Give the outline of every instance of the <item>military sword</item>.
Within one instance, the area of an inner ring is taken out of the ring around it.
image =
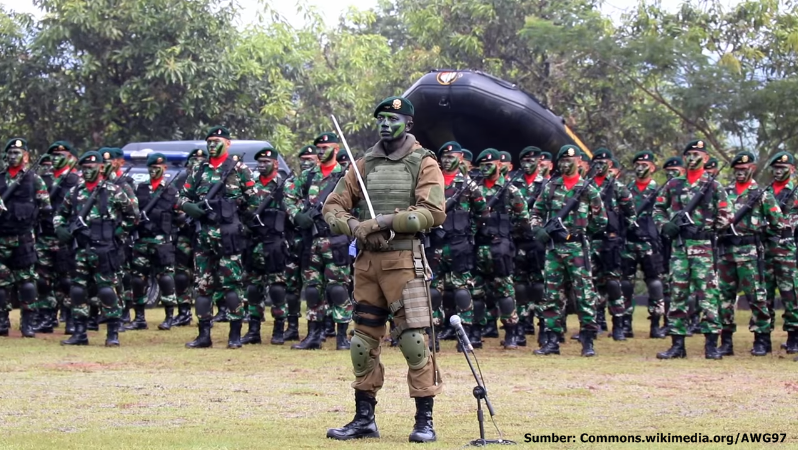
[[[341,139],[345,149],[350,159],[353,163],[349,166],[353,167],[359,183],[364,199],[366,202],[372,219],[377,218],[374,210],[364,182],[360,172],[356,164],[356,161],[348,145],[336,118],[332,113],[331,117],[337,132]]]

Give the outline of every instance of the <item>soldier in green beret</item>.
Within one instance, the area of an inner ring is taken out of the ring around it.
[[[88,345],[87,328],[89,316],[88,297],[91,288],[95,287],[107,325],[106,346],[119,346],[118,334],[122,309],[117,290],[117,277],[120,267],[118,241],[115,237],[131,232],[138,218],[131,202],[118,185],[108,182],[103,173],[103,157],[98,151],[88,151],[78,160],[84,179],[69,191],[54,219],[54,224],[59,241],[66,246],[77,245],[76,266],[73,272],[70,294],[75,331],[69,339],[62,341],[61,345]]]
[[[51,215],[52,209],[46,185],[40,176],[33,171],[25,167],[25,161],[29,158],[27,142],[21,138],[14,138],[6,145],[4,158],[7,166],[0,174],[0,196],[5,197],[0,214],[0,336],[7,336],[10,326],[8,315],[10,308],[9,298],[15,294],[20,303],[20,329],[23,337],[35,337],[36,318],[37,312],[50,306],[46,298],[38,299],[35,284],[36,276],[35,271],[36,255],[34,231],[39,211],[45,215]]]
[[[318,150],[315,145],[307,145],[300,150],[297,156],[299,157],[300,161],[300,172],[316,167],[319,163]]]
[[[133,301],[136,307],[136,320],[132,325],[132,329],[136,329],[136,323],[140,320],[144,322],[144,308],[147,302],[147,286],[151,279],[157,282],[160,292],[160,299],[165,311],[165,319],[157,328],[161,330],[170,330],[173,324],[174,312],[177,302],[176,289],[174,276],[175,248],[172,237],[175,231],[174,226],[179,213],[177,206],[178,188],[172,183],[167,183],[164,176],[167,168],[167,157],[160,153],[153,153],[148,156],[146,163],[149,175],[149,181],[140,183],[135,192],[138,204],[142,209],[139,222],[134,230],[138,237],[133,244],[130,266]]]
[[[765,251],[765,285],[768,308],[773,328],[775,317],[774,308],[776,289],[778,289],[784,309],[783,320],[784,318],[783,330],[787,332],[787,342],[781,346],[789,354],[798,354],[798,295],[796,295],[796,246],[794,237],[798,222],[798,195],[796,195],[796,185],[791,179],[795,169],[795,160],[792,154],[783,151],[775,154],[769,161],[768,168],[773,178],[773,183],[768,189],[774,196],[782,213],[783,228],[778,238],[764,239]]]
[[[627,314],[621,284],[622,255],[626,233],[635,227],[637,217],[635,211],[633,198],[629,190],[623,183],[610,173],[613,166],[613,157],[610,149],[600,148],[594,152],[593,160],[596,170],[592,183],[599,192],[607,215],[607,226],[591,237],[592,265],[595,286],[599,295],[596,308],[599,326],[606,322],[603,318],[605,309],[608,305],[613,325],[612,336],[615,341],[623,340],[627,337],[633,337],[632,328],[632,316]]]
[[[320,164],[302,172],[285,190],[285,206],[286,212],[300,232],[305,242],[301,261],[303,285],[302,291],[307,307],[308,333],[300,343],[293,345],[292,349],[308,350],[321,348],[324,336],[336,336],[336,349],[349,350],[347,332],[352,315],[352,305],[349,293],[351,262],[348,250],[350,239],[346,236],[332,234],[328,225],[320,214],[322,205],[346,172],[335,160],[339,150],[339,138],[335,133],[325,132],[317,136],[314,142]]]
[[[504,151],[500,151],[501,169],[501,175],[507,178],[513,169],[512,159],[512,155],[508,152]]]
[[[713,252],[712,237],[728,228],[733,217],[727,194],[718,181],[711,179],[703,167],[709,157],[704,141],[697,140],[688,143],[683,152],[687,168],[686,176],[671,179],[655,201],[653,218],[661,234],[672,240],[673,244],[670,276],[672,292],[671,306],[668,315],[672,345],[670,349],[656,355],[660,359],[685,358],[684,338],[688,333],[688,298],[692,295],[702,310],[701,332],[705,335],[705,358],[710,359],[721,359],[722,355],[718,352],[717,343],[721,328],[719,309],[718,279],[713,266]],[[695,195],[703,195],[703,188],[709,183],[706,200],[699,204],[691,214],[688,227],[673,221],[688,204]]]
[[[722,326],[720,354],[729,356],[733,355],[733,334],[736,330],[735,309],[738,293],[742,291],[753,313],[748,328],[755,336],[754,344],[751,354],[755,356],[764,356],[771,351],[771,339],[772,323],[765,290],[764,256],[762,242],[766,240],[780,238],[784,227],[783,218],[778,203],[770,189],[762,190],[753,178],[756,167],[756,158],[752,153],[745,151],[738,153],[733,159],[731,165],[734,172],[735,181],[726,188],[729,201],[733,206],[735,215],[730,228],[718,237],[719,256],[718,267],[720,294],[720,317]]]
[[[344,152],[342,152],[337,155],[336,161],[340,164],[344,171],[346,171],[351,163],[351,161],[348,154]]]
[[[649,151],[642,151],[635,154],[632,161],[634,166],[635,180],[626,185],[633,196],[635,209],[638,213],[635,226],[627,231],[627,239],[623,255],[623,279],[621,283],[625,302],[624,324],[629,323],[628,327],[624,326],[624,332],[613,336],[617,340],[624,340],[627,336],[625,331],[631,331],[631,318],[634,312],[634,288],[638,266],[643,273],[648,293],[648,308],[650,324],[649,337],[653,339],[665,338],[664,330],[658,325],[665,314],[664,295],[664,287],[661,277],[664,269],[662,260],[663,250],[660,236],[651,214],[659,187],[652,177],[657,168],[655,155]]]
[[[74,167],[77,162],[77,152],[69,142],[57,141],[50,145],[47,151],[53,162],[53,171],[42,177],[47,189],[52,209],[48,211],[39,211],[39,228],[36,243],[37,260],[36,264],[37,282],[37,289],[40,301],[48,305],[40,309],[35,332],[52,333],[54,328],[58,327],[57,311],[60,306],[65,323],[65,334],[71,334],[74,329],[74,324],[71,319],[71,307],[69,301],[69,293],[71,286],[69,276],[74,266],[74,250],[59,244],[53,224],[53,219],[70,189],[78,183],[79,177]]]
[[[249,324],[248,333],[241,339],[242,344],[260,344],[262,340],[260,332],[261,321],[265,313],[265,294],[267,289],[272,304],[271,315],[274,320],[271,345],[283,345],[286,320],[288,316],[286,280],[286,268],[289,258],[288,242],[285,231],[288,220],[283,202],[284,192],[283,188],[287,181],[278,171],[279,151],[268,145],[255,154],[258,174],[257,184],[263,209],[257,217],[253,216],[246,225],[249,227],[253,245],[245,259],[247,293],[246,293],[249,311]]]
[[[708,161],[705,165],[704,167],[705,171],[711,175],[717,176],[719,170],[718,161],[715,157],[710,157]]]
[[[670,332],[670,325],[667,317],[670,309],[671,299],[671,284],[669,279],[672,248],[672,244],[671,239],[660,232],[660,238],[662,245],[662,258],[664,279],[663,282],[664,308],[665,313],[664,318],[665,324],[662,329],[662,333],[667,336]],[[666,176],[667,181],[684,176],[686,172],[683,160],[681,156],[674,156],[666,159],[662,166]],[[688,330],[688,335],[692,335]]]
[[[558,169],[561,176],[551,180],[538,198],[532,210],[532,225],[536,240],[548,248],[544,270],[546,277],[546,289],[545,300],[539,311],[545,322],[545,336],[542,347],[533,353],[540,355],[560,354],[559,344],[563,331],[564,315],[563,292],[574,291],[580,325],[580,339],[582,343],[582,356],[594,356],[593,342],[599,329],[596,319],[596,300],[589,270],[589,246],[587,236],[606,229],[607,217],[600,195],[595,186],[589,184],[579,175],[578,167],[581,156],[581,150],[573,145],[565,145],[558,152]],[[556,217],[567,203],[578,192],[583,192],[578,205],[561,220],[562,228],[546,227],[550,218]]]
[[[547,152],[541,152],[540,157],[538,162],[539,170],[539,175],[545,179],[550,179],[553,168],[553,157],[551,153]]]
[[[241,258],[242,252],[246,250],[246,242],[239,214],[253,213],[259,203],[258,189],[249,168],[232,157],[228,150],[231,144],[229,129],[222,126],[215,126],[210,129],[206,136],[208,160],[191,172],[180,192],[178,201],[180,208],[194,220],[199,222],[195,260],[196,275],[195,279],[196,299],[195,305],[199,331],[197,339],[185,345],[189,348],[205,348],[213,346],[210,332],[214,297],[220,299],[227,308],[227,317],[230,323],[227,347],[231,349],[241,348],[241,329],[244,312],[241,284],[244,271]]]

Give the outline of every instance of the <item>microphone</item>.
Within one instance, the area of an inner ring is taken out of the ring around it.
[[[457,315],[450,316],[449,322],[455,329],[456,333],[459,337],[464,349],[466,349],[473,352],[473,348],[465,331],[463,327],[461,318]]]

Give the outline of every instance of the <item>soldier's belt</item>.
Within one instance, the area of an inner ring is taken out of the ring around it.
[[[389,242],[387,248],[382,249],[378,249],[364,248],[361,242],[357,240],[356,246],[358,250],[362,250],[376,252],[408,251],[414,250],[417,246],[421,245],[421,241],[416,239],[408,239],[406,240],[393,240]]]
[[[552,237],[552,241],[555,243],[569,243],[573,242],[582,243],[584,236],[584,234],[564,234],[555,233]]]
[[[735,246],[752,245],[756,243],[757,239],[755,235],[741,235],[735,236],[721,236],[718,241],[719,245],[730,246]]]

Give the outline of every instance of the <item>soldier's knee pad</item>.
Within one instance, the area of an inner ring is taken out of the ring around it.
[[[399,346],[405,358],[409,368],[415,370],[423,368],[427,364],[428,356],[428,347],[425,342],[423,330],[419,329],[407,329],[399,337]]]
[[[230,311],[236,310],[240,305],[241,301],[236,291],[232,290],[226,292],[224,298],[225,304]]]
[[[85,288],[79,285],[72,285],[69,292],[70,299],[73,305],[77,306],[82,305],[86,303],[87,292]]]
[[[437,310],[442,307],[443,300],[443,296],[441,292],[436,288],[430,288],[430,298],[431,304],[433,311]]]
[[[350,354],[353,366],[355,376],[358,377],[364,376],[371,372],[377,364],[377,360],[371,356],[371,350],[379,347],[379,341],[371,337],[357,329],[356,328],[350,342]]]
[[[268,294],[274,306],[283,306],[286,302],[286,287],[281,284],[274,284],[269,287]]]
[[[118,298],[115,290],[112,287],[106,286],[98,289],[97,297],[99,298],[101,303],[105,306],[110,308],[115,306],[117,304]]]
[[[471,295],[469,291],[465,289],[456,289],[453,295],[456,308],[458,312],[470,310],[468,309],[472,307],[472,300]]]
[[[647,287],[650,300],[659,300],[664,298],[664,287],[662,281],[658,278],[653,278],[648,280],[647,281]]]
[[[212,299],[208,296],[198,296],[195,303],[195,307],[197,316],[201,317],[209,315],[212,313]]]
[[[249,305],[260,305],[263,298],[262,292],[259,286],[251,284],[247,288],[246,295],[246,299]]]
[[[291,293],[286,295],[286,303],[288,307],[288,314],[294,316],[299,314],[301,309],[301,304],[299,296],[295,294]]]
[[[345,306],[349,298],[349,294],[347,290],[342,285],[336,284],[328,284],[325,289],[325,293],[328,300],[332,305],[339,306]]]
[[[622,280],[621,283],[621,287],[622,295],[626,298],[630,298],[633,296],[634,290],[634,286],[631,280]]]
[[[190,284],[190,280],[187,274],[183,273],[177,273],[174,277],[176,292],[182,293],[188,290]]]
[[[175,283],[174,278],[168,274],[164,274],[159,277],[158,281],[158,285],[162,295],[173,295],[175,292]]]
[[[36,288],[40,295],[45,296],[49,295],[51,291],[50,284],[44,277],[39,277],[36,281]]]
[[[313,286],[306,286],[304,295],[305,299],[308,309],[314,308],[320,304],[320,293],[317,287]]]
[[[530,298],[533,304],[540,305],[543,303],[545,296],[545,286],[541,283],[533,283],[530,287]]]
[[[612,280],[606,281],[606,288],[608,299],[613,300],[621,298],[623,295],[621,283],[617,280]]]
[[[518,304],[525,305],[529,303],[529,293],[528,286],[523,283],[514,283],[514,288],[516,296],[516,300]]]
[[[131,278],[130,285],[134,298],[137,298],[146,294],[146,284],[145,279],[141,277],[136,276]]]
[[[486,309],[486,305],[484,299],[477,300],[473,300],[474,314],[474,320],[477,321],[485,317]]]
[[[497,306],[499,310],[502,315],[511,315],[515,311],[516,307],[515,301],[510,297],[504,297],[497,300]]]
[[[29,304],[35,302],[37,297],[37,293],[35,284],[31,281],[25,281],[19,285],[18,290],[19,299],[21,303]]]

